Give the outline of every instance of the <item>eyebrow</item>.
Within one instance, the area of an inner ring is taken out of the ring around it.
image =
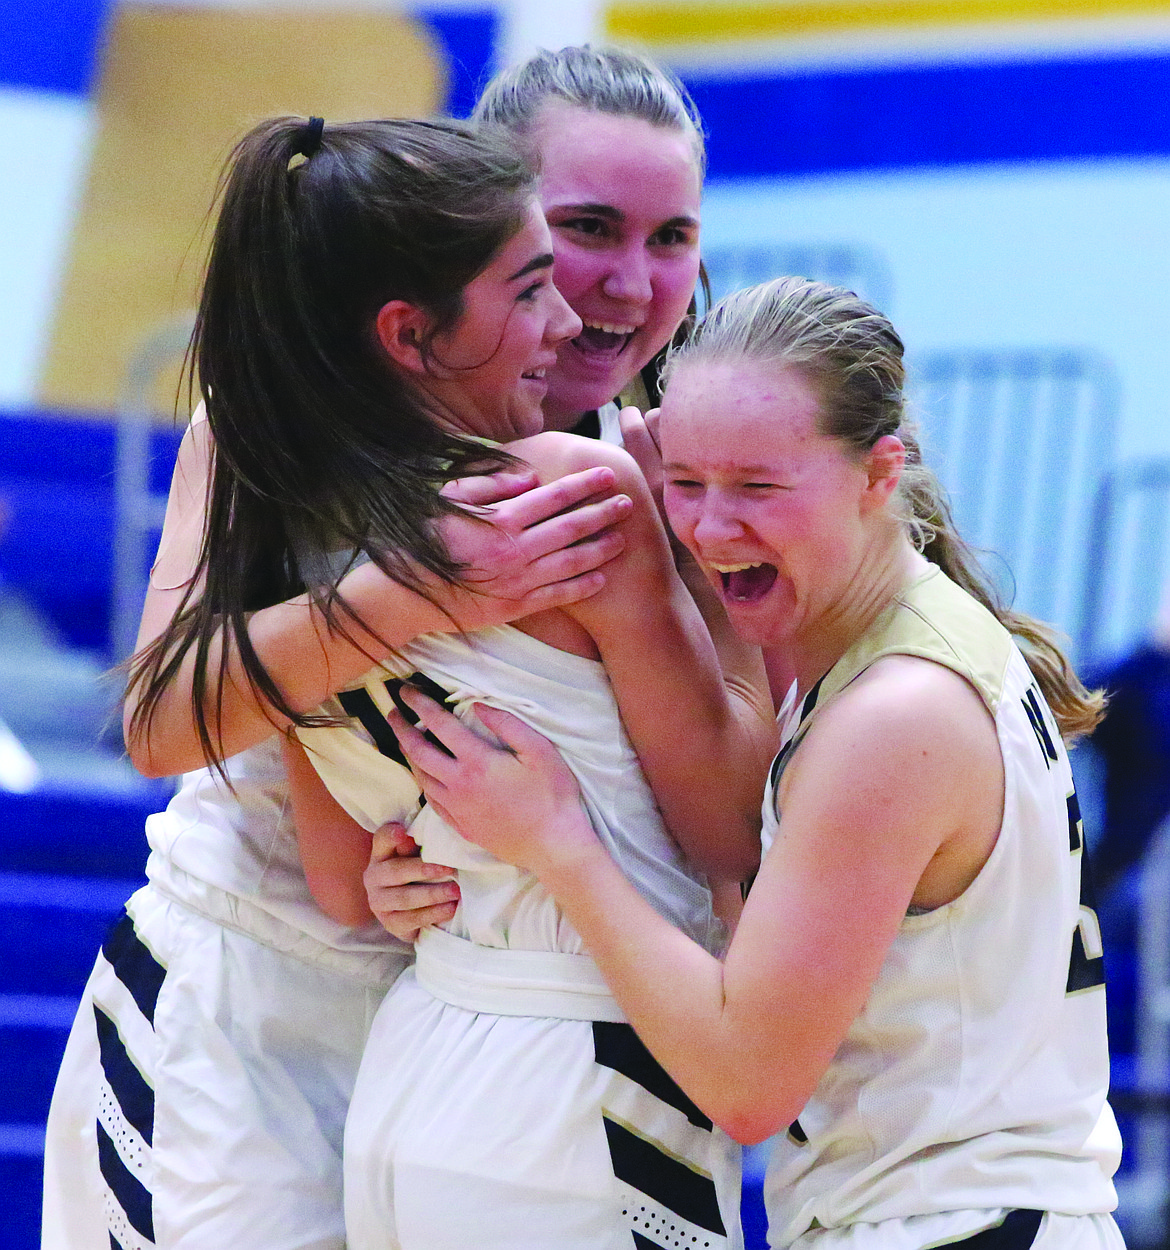
[[[777,466],[758,465],[737,465],[732,466],[737,473],[744,477],[761,476],[772,476],[778,472]],[[697,471],[691,466],[682,462],[667,462],[662,465],[664,471],[679,473],[693,473]]]
[[[625,221],[625,214],[612,205],[602,203],[552,204],[547,211],[558,213],[578,213],[598,216],[613,221]],[[659,229],[672,227],[697,228],[699,223],[697,218],[687,215],[679,215],[660,224]]]
[[[519,270],[506,280],[511,282],[523,277],[536,270],[551,267],[554,261],[553,253],[544,253],[533,258]]]

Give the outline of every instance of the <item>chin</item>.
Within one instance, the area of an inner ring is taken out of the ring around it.
[[[518,414],[513,420],[514,433],[512,437],[517,438],[527,438],[542,432],[544,428],[544,418],[542,410],[538,407],[534,411]]]
[[[622,377],[613,382],[567,383],[555,389],[551,388],[545,402],[550,411],[576,414],[577,420],[584,413],[599,409],[616,398],[619,392],[629,379],[623,371]]]

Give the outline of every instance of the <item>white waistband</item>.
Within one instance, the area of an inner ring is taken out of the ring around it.
[[[418,983],[436,998],[464,1009],[500,1015],[595,1021],[626,1022],[591,957],[578,954],[483,947],[434,927],[422,930],[416,945],[416,976]]]

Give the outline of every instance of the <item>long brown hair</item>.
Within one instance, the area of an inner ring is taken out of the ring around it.
[[[450,585],[461,575],[433,528],[433,521],[455,509],[437,490],[448,479],[508,462],[509,458],[443,429],[429,418],[416,392],[391,364],[375,332],[376,313],[388,300],[403,299],[430,314],[430,331],[421,346],[426,358],[434,334],[453,325],[462,310],[462,291],[520,227],[533,191],[531,163],[503,137],[450,122],[394,120],[332,125],[283,117],[256,125],[236,146],[221,178],[218,215],[189,356],[196,370],[215,445],[204,538],[195,576],[166,631],[131,661],[129,686],[139,694],[131,732],[144,732],[186,655],[194,650],[193,711],[205,756],[216,760],[228,654],[235,647],[253,692],[295,724],[319,722],[292,709],[250,644],[247,613],[308,591],[333,630],[358,620],[336,588],[346,561],[329,554],[365,552],[390,577],[429,598],[428,577]],[[214,646],[225,657],[211,689],[206,669]]]
[[[896,435],[906,447],[906,463],[899,486],[898,505],[915,546],[949,577],[991,611],[1016,638],[1066,741],[1092,731],[1104,713],[1104,691],[1087,691],[1070,665],[1054,628],[1003,604],[974,551],[957,532],[942,485],[922,460],[918,434],[904,407],[905,366],[903,342],[887,318],[853,292],[800,278],[786,277],[732,294],[715,306],[686,345],[671,355],[667,372],[683,360],[737,356],[799,370],[816,385],[821,402],[822,432],[840,440],[857,454],[865,455],[884,435]]]

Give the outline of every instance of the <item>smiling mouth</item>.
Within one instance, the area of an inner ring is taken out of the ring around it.
[[[523,379],[544,381],[546,370],[543,368],[533,370],[525,372],[521,375]]]
[[[575,347],[587,355],[614,358],[620,355],[628,345],[639,327],[625,324],[613,323],[593,323],[585,322],[581,334],[571,341]]]
[[[729,601],[737,603],[751,603],[763,598],[773,586],[778,576],[778,569],[773,565],[766,563],[754,564],[727,564],[710,566],[720,575],[724,595]]]

